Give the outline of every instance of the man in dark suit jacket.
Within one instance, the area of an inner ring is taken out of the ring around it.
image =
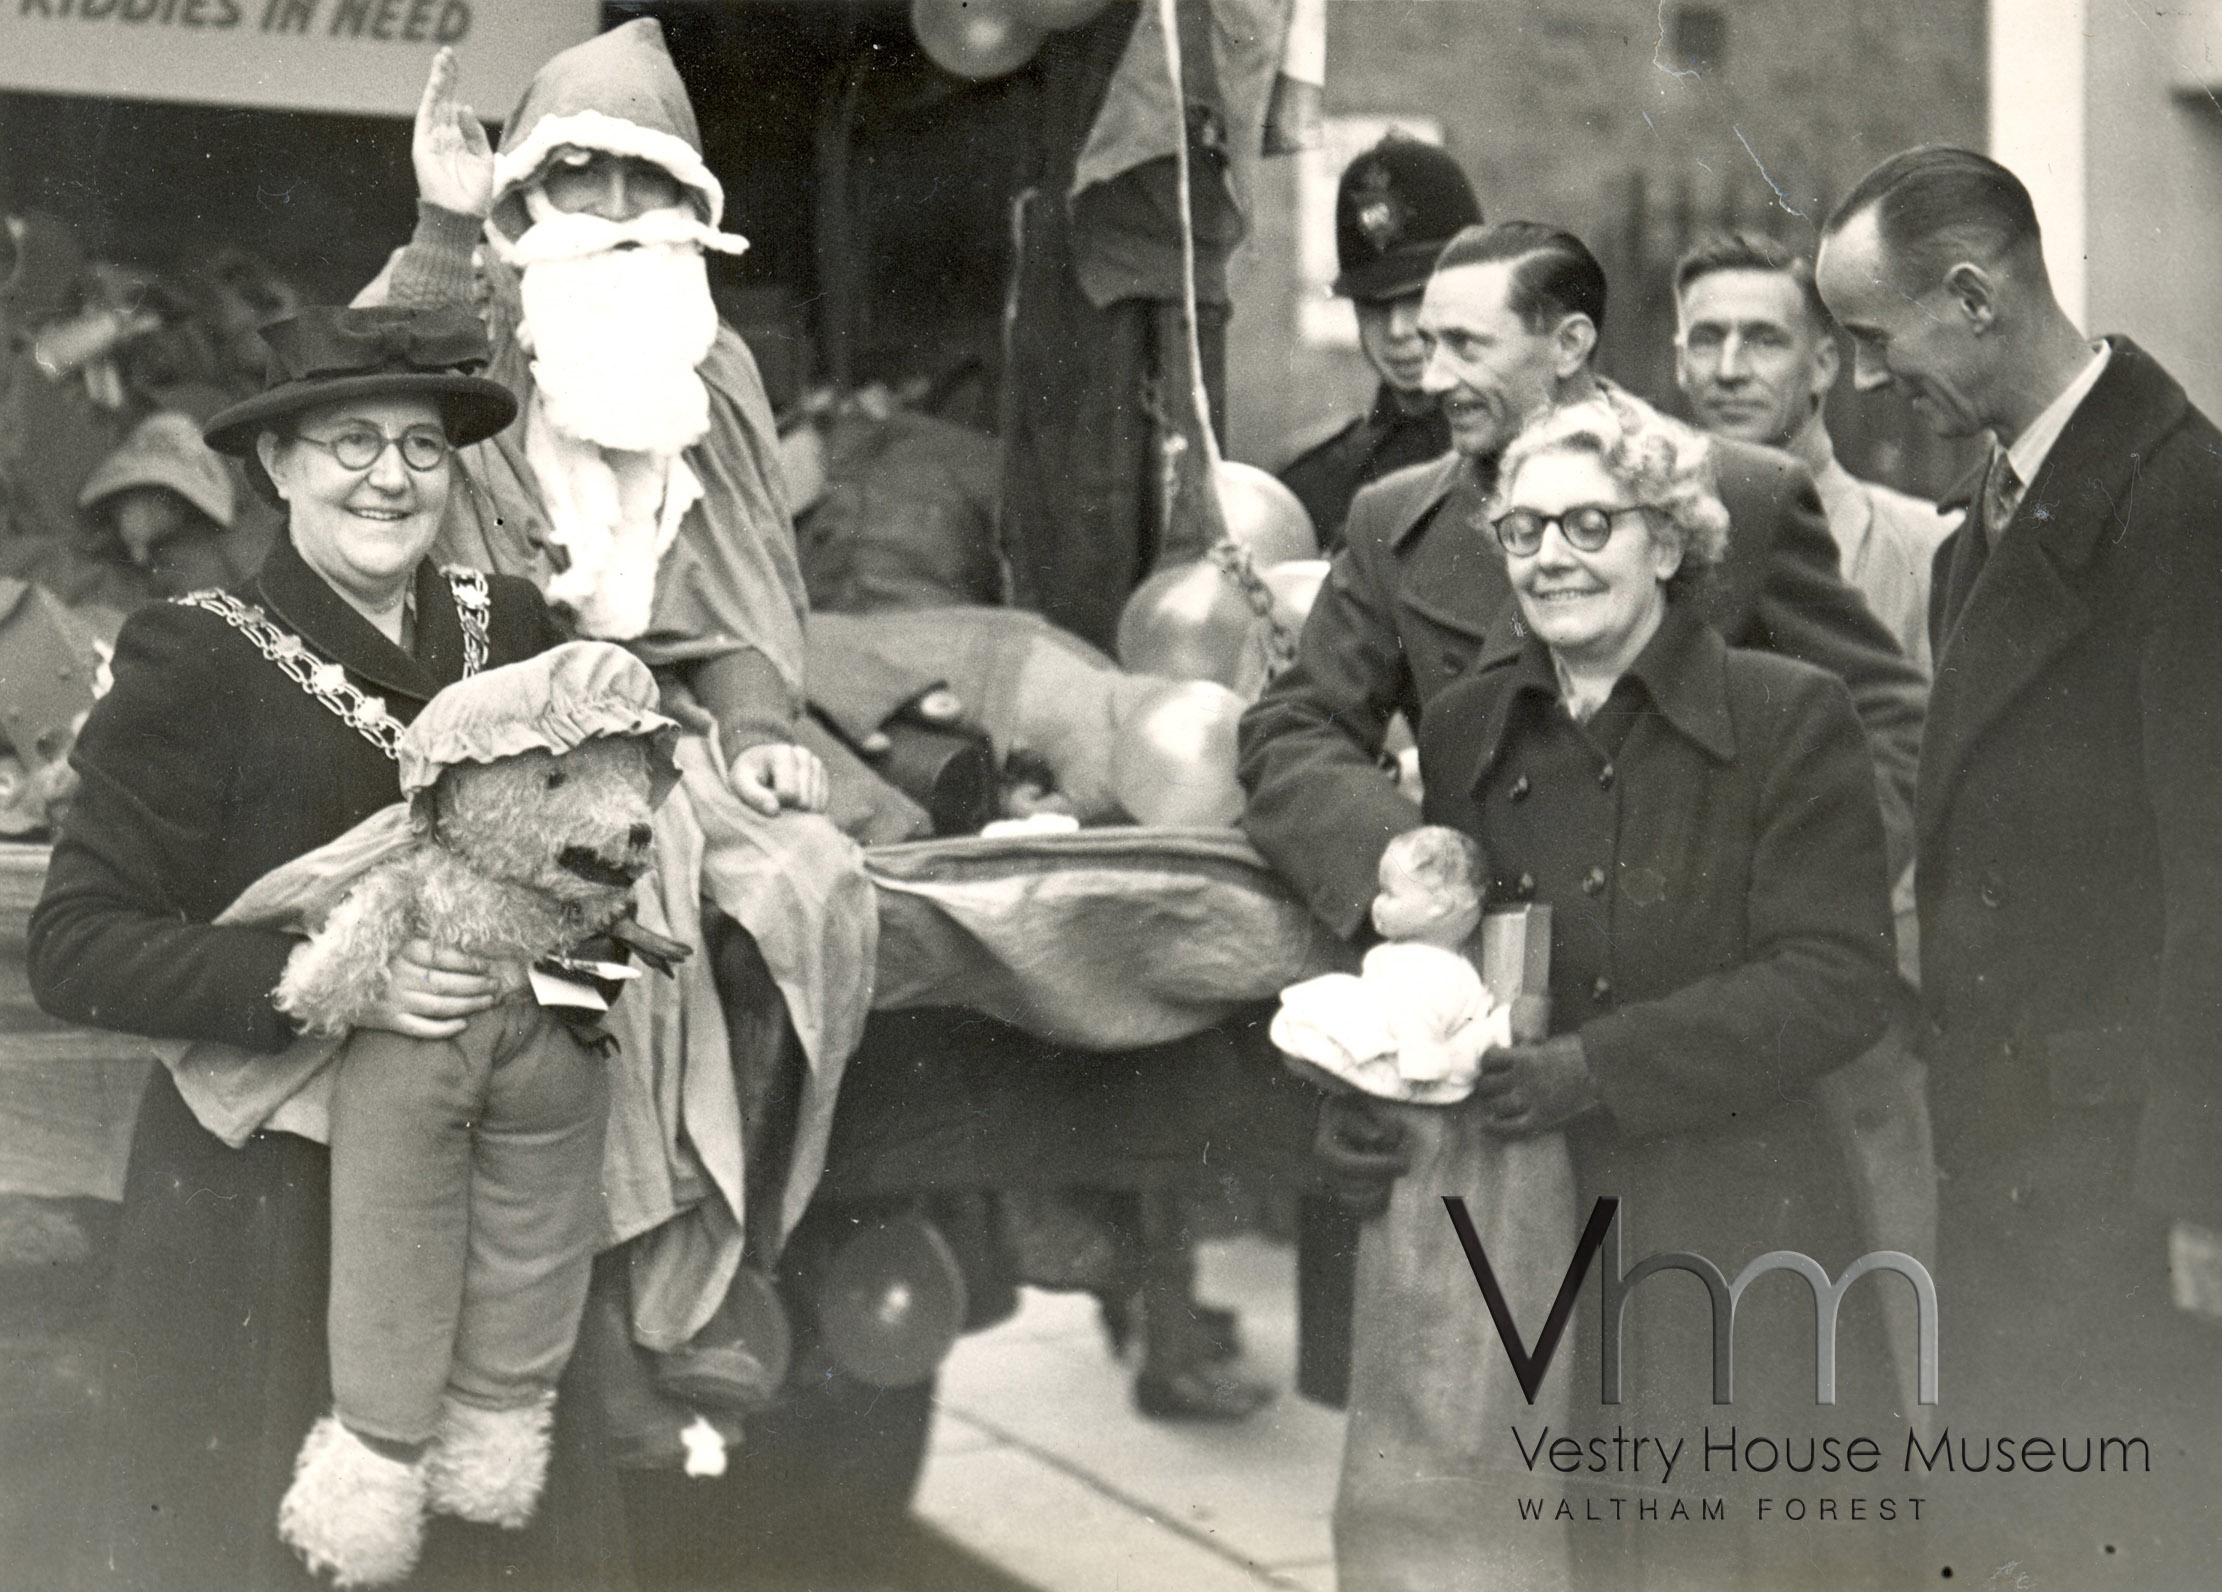
[[[1362,491],[1352,507],[1346,541],[1307,621],[1296,662],[1269,687],[1242,720],[1240,773],[1250,800],[1243,825],[1253,842],[1339,934],[1354,938],[1365,926],[1382,848],[1420,816],[1379,762],[1391,722],[1400,712],[1416,730],[1426,701],[1468,667],[1492,627],[1514,623],[1502,561],[1482,516],[1502,449],[1532,415],[1595,391],[1592,361],[1604,312],[1604,273],[1578,238],[1530,222],[1470,228],[1448,244],[1429,283],[1421,321],[1432,348],[1427,380],[1450,420],[1455,454],[1389,476]],[[1788,454],[1724,440],[1716,444],[1720,491],[1734,524],[1727,557],[1700,606],[1732,644],[1764,646],[1824,667],[1847,681],[1874,752],[1896,868],[1909,853],[1912,772],[1921,733],[1923,681],[1841,573],[1811,478]]]
[[[2151,1453],[2061,1487],[1991,1475],[1943,1505],[1943,1531],[1966,1572],[2016,1560],[2052,1585],[2190,1586],[2211,1575],[2195,1542],[2222,1489],[2222,1334],[2207,1317],[2222,1300],[2222,698],[2222,436],[2156,361],[2124,337],[2088,343],[2053,298],[2029,196],[2012,174],[1979,154],[1931,147],[1892,157],[1856,186],[1824,229],[1817,281],[1853,342],[1858,386],[1897,385],[1944,435],[1993,434],[1990,457],[1959,493],[1971,512],[1937,557],[1930,612],[1937,671],[1920,761],[1916,872],[1941,1188],[1942,1420],[1961,1431],[2065,1433],[2069,1465],[2088,1435],[2142,1436]]]

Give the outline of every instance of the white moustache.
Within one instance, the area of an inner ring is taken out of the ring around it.
[[[718,231],[699,220],[689,206],[682,205],[649,211],[622,223],[584,212],[567,212],[537,207],[534,222],[520,237],[512,241],[491,225],[486,229],[498,258],[520,271],[534,264],[576,259],[634,246],[686,246],[738,256],[750,246],[740,235]]]

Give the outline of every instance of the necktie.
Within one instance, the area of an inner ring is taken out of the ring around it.
[[[1986,476],[1983,495],[1983,527],[1987,542],[1993,550],[2017,511],[2024,485],[2019,479],[2005,449],[1995,449],[1991,467]]]

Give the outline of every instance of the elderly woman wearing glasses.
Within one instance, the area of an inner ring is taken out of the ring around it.
[[[212,921],[252,882],[398,800],[395,739],[440,688],[470,673],[540,653],[565,638],[529,582],[439,566],[427,557],[455,479],[453,449],[499,431],[516,413],[510,393],[476,374],[489,355],[482,327],[468,310],[310,309],[268,328],[267,388],[210,421],[209,444],[247,460],[250,480],[287,513],[288,531],[252,580],[141,609],[118,636],[111,689],[85,723],[74,757],[82,788],[63,826],[29,934],[29,978],[43,1008],[69,1020],[164,1039],[212,1042],[274,1057],[298,1037],[271,999],[296,938]],[[156,1068],[139,1113],[126,1182],[111,1305],[113,1336],[81,1532],[91,1584],[191,1589],[320,1585],[278,1538],[279,1506],[305,1433],[333,1407],[326,1330],[331,1172],[323,1143],[231,1114],[205,1075]],[[441,1521],[410,1586],[602,1586],[626,1583],[615,1489],[559,1421],[550,1500],[524,1532]],[[424,1039],[451,1038],[501,993],[487,965],[415,942],[391,962],[384,1008],[364,1025]]]
[[[1427,819],[1468,832],[1489,859],[1492,903],[1546,902],[1552,909],[1551,1038],[1488,1053],[1467,1114],[1475,1130],[1506,1137],[1565,1131],[1584,1217],[1598,1196],[1618,1196],[1619,1241],[1599,1262],[1610,1272],[1660,1250],[1698,1254],[1735,1273],[1764,1251],[1802,1250],[1836,1275],[1862,1251],[1844,1156],[1814,1098],[1814,1084],[1873,1045],[1898,1006],[1883,835],[1869,753],[1842,682],[1796,660],[1728,647],[1682,597],[1721,556],[1731,527],[1713,488],[1706,440],[1616,390],[1540,418],[1504,454],[1488,527],[1506,565],[1522,623],[1429,706],[1420,740]],[[1637,1286],[1625,1309],[1622,1405],[1599,1405],[1595,1333],[1572,1332],[1574,1423],[1600,1433],[1688,1434],[1683,1462],[1667,1479],[1659,1462],[1596,1478],[1594,1518],[1619,1515],[1603,1494],[1724,1493],[1769,1480],[1695,1453],[1705,1428],[1806,1439],[1838,1415],[1814,1405],[1814,1302],[1805,1284],[1774,1276],[1754,1284],[1735,1314],[1734,1407],[1715,1408],[1707,1296],[1689,1279]],[[1726,1523],[1675,1531],[1643,1518],[1629,1496],[1623,1524],[1574,1531],[1575,1584],[1744,1585],[1859,1585],[1872,1573],[1873,1539],[1818,1535],[1731,1502]],[[1837,1375],[1849,1399],[1891,1397],[1878,1310],[1864,1288],[1845,1301]]]

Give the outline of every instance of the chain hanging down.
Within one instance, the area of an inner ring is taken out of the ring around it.
[[[398,761],[398,743],[404,727],[390,715],[382,698],[364,692],[349,681],[340,665],[321,659],[304,640],[274,623],[260,608],[224,591],[202,590],[173,599],[174,603],[212,613],[245,637],[262,655],[389,759]],[[489,641],[490,595],[484,572],[459,566],[443,566],[463,631],[465,654],[463,675],[475,675],[487,662]]]

